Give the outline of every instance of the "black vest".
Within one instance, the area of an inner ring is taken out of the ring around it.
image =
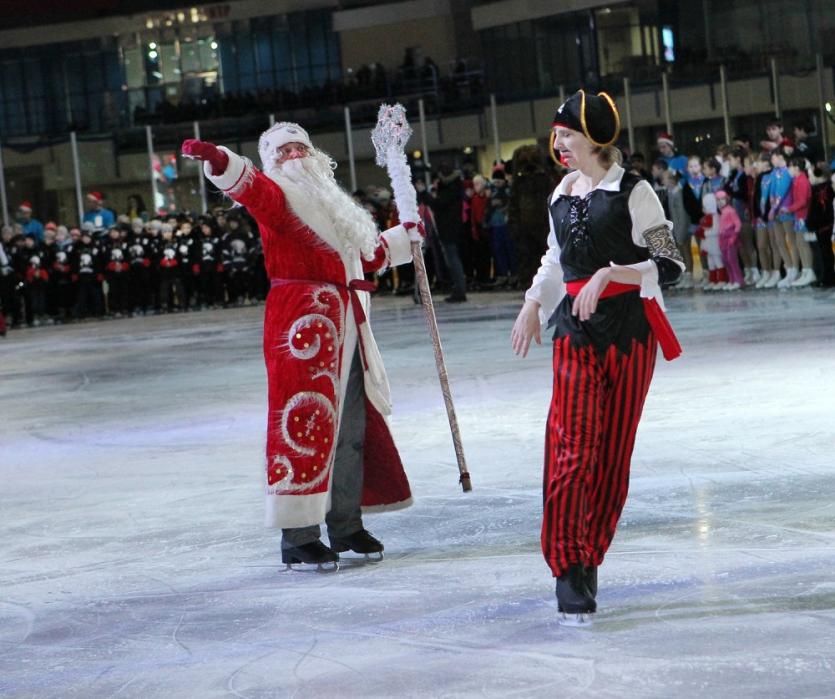
[[[628,206],[629,196],[641,177],[625,172],[618,191],[595,189],[584,197],[561,195],[549,206],[560,251],[560,260],[565,282],[591,277],[599,268],[609,267],[611,261],[624,266],[649,260],[648,249],[635,245],[632,239],[632,221]],[[587,322],[581,322],[570,313],[574,297],[564,296],[551,318],[548,327],[555,326],[554,340],[568,336],[577,347],[591,344],[604,354],[612,344],[625,354],[630,353],[633,340],[643,344],[647,342],[650,332],[637,288],[635,291],[600,300],[596,311]]]

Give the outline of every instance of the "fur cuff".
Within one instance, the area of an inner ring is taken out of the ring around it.
[[[383,240],[387,250],[389,266],[393,267],[411,262],[412,258],[409,232],[401,225],[397,225],[381,233],[381,237]]]
[[[233,197],[245,189],[252,181],[255,175],[254,167],[249,160],[238,155],[224,146],[218,147],[228,155],[229,161],[225,172],[218,176],[212,176],[210,163],[204,163],[204,173],[209,180],[229,197]]]

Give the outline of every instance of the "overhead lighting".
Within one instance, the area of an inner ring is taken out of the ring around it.
[[[155,50],[157,48],[157,44],[155,42],[151,42],[149,45],[149,47],[151,50]]]
[[[473,148],[470,146],[468,146],[463,149],[463,153],[468,155],[473,153]]]
[[[414,150],[412,156],[413,154],[413,158],[417,159],[421,159],[422,157],[422,152],[419,150]]]
[[[148,53],[148,57],[152,60],[156,60],[158,56],[158,54],[157,52],[152,50]]]
[[[827,112],[831,113],[832,111],[832,103],[830,102],[826,102],[825,104],[825,108]]]
[[[216,41],[212,41],[210,45],[211,49],[213,50],[217,50],[218,48],[218,44]]]

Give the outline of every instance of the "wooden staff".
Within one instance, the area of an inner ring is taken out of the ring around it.
[[[450,427],[460,475],[459,481],[464,492],[472,491],[471,478],[467,468],[456,414],[449,384],[444,355],[429,285],[421,244],[417,242],[412,242],[411,247],[416,277],[418,283],[422,305],[432,341],[438,375],[445,404]]]
[[[420,220],[417,205],[417,199],[405,155],[405,146],[412,132],[405,115],[405,108],[399,104],[392,106],[382,104],[379,111],[377,125],[371,134],[378,165],[386,167],[392,182],[393,193],[401,221],[411,222],[406,227],[414,227]],[[411,247],[416,277],[423,307],[433,346],[437,370],[448,417],[460,475],[459,480],[464,492],[472,491],[471,479],[466,465],[461,438],[448,379],[442,347],[420,241],[412,238]]]

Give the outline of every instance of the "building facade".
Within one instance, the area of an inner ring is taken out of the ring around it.
[[[367,130],[381,100],[402,100],[416,119],[418,99],[423,101],[427,117],[426,140],[431,159],[476,157],[484,169],[498,155],[506,158],[517,144],[545,139],[558,97],[579,88],[610,91],[626,112],[624,77],[630,80],[629,131],[634,148],[647,152],[657,132],[671,127],[684,150],[707,151],[726,137],[719,69],[725,66],[730,131],[757,134],[771,116],[810,121],[816,133],[825,131],[826,113],[820,106],[834,97],[831,65],[835,60],[835,11],[830,0],[694,0],[633,0],[625,2],[525,0],[403,0],[399,2],[339,2],[332,0],[235,0],[174,9],[138,11],[148,3],[116,3],[129,11],[34,26],[20,22],[0,31],[0,132],[10,208],[23,198],[34,200],[45,216],[71,219],[77,215],[69,131],[78,132],[82,186],[107,191],[118,209],[121,197],[150,187],[146,127],[150,126],[160,162],[176,156],[177,142],[192,135],[196,119],[203,135],[254,156],[257,137],[272,118],[301,120],[339,161],[347,156],[344,106],[348,106],[355,126],[352,134],[359,184],[384,179],[373,167]],[[195,207],[197,169],[179,163],[178,203]]]

